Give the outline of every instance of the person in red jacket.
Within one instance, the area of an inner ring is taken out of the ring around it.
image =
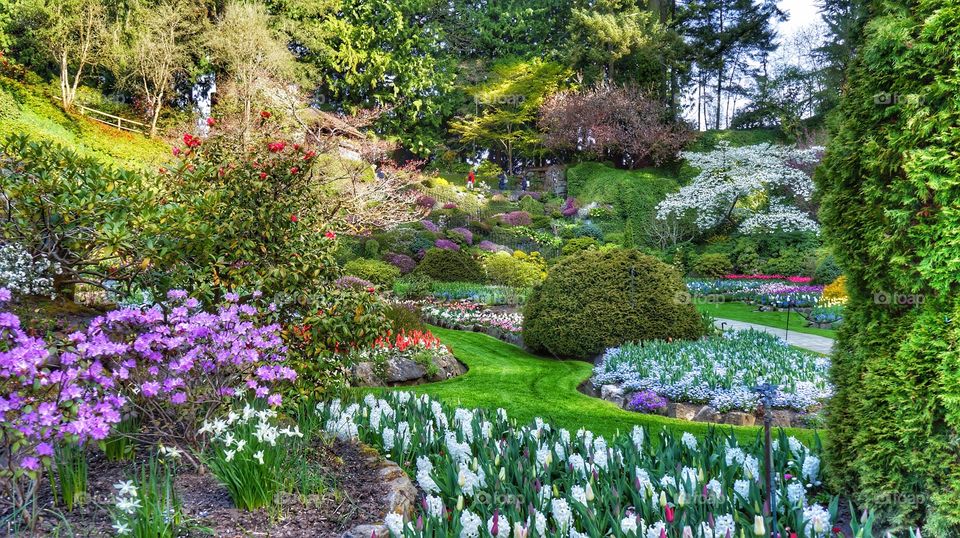
[[[474,188],[475,184],[475,174],[473,170],[471,169],[467,177],[467,188],[471,190]]]

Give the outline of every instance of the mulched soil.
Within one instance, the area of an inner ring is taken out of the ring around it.
[[[375,452],[352,443],[336,440],[329,444],[316,443],[309,459],[317,465],[326,485],[321,492],[304,498],[299,495],[288,495],[280,500],[278,509],[245,511],[234,508],[227,491],[211,474],[186,468],[177,473],[176,484],[184,512],[194,527],[184,536],[249,537],[338,537],[356,525],[381,521],[386,511],[385,490],[377,472],[380,458]],[[85,537],[114,536],[109,510],[115,491],[112,484],[131,477],[134,467],[132,463],[108,462],[99,451],[91,455],[89,466],[89,502],[69,513],[55,508],[51,491],[47,485],[40,491],[40,505],[51,510],[42,517],[34,536],[70,536]],[[29,536],[22,531],[18,536]]]

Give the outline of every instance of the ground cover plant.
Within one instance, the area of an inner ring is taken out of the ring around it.
[[[391,536],[468,537],[487,531],[493,536],[515,535],[536,537],[603,536],[737,536],[745,530],[757,535],[795,532],[817,538],[831,535],[838,505],[834,502],[829,508],[815,502],[821,482],[819,444],[812,449],[781,432],[774,447],[774,473],[780,513],[777,527],[764,511],[765,487],[761,478],[761,447],[759,439],[742,444],[733,436],[714,430],[699,440],[688,433],[681,436],[634,427],[630,432],[608,439],[584,429],[570,431],[536,418],[530,423],[513,420],[505,410],[489,411],[447,407],[428,397],[398,391],[381,398],[369,395],[359,402],[335,400],[317,406],[325,431],[338,436],[359,438],[404,463],[423,493],[415,521],[404,521],[400,514],[387,515]]]
[[[828,380],[829,359],[790,348],[779,338],[759,331],[747,330],[726,333],[722,336],[687,342],[650,341],[639,344],[628,344],[607,350],[595,368],[594,385],[617,383],[630,392],[651,391],[677,402],[705,403],[722,412],[733,410],[755,411],[760,399],[754,387],[767,383],[778,386],[773,402],[773,406],[804,411],[822,405],[830,396],[832,389]]]

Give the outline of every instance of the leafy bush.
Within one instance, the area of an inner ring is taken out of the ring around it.
[[[590,237],[594,239],[598,242],[603,242],[603,233],[600,227],[593,223],[589,222],[583,222],[575,229],[574,234],[577,237]]]
[[[518,250],[514,255],[504,252],[498,252],[483,257],[483,265],[488,281],[494,284],[516,287],[527,287],[536,285],[542,282],[546,276],[546,265],[536,252],[534,256],[529,256]]]
[[[149,239],[159,232],[160,215],[155,206],[156,191],[140,174],[116,169],[49,142],[34,142],[22,136],[10,136],[0,150],[0,190],[6,205],[0,225],[0,238],[20,245],[33,260],[44,259],[57,264],[58,274],[53,283],[54,292],[69,292],[76,283],[102,284],[106,280],[131,280],[140,269]]]
[[[956,441],[960,425],[960,360],[956,349],[960,333],[960,267],[956,239],[960,221],[955,202],[960,199],[960,162],[951,155],[960,144],[956,121],[960,108],[956,95],[960,13],[955,2],[922,0],[881,10],[865,31],[866,37],[847,71],[847,84],[833,123],[830,146],[816,176],[821,205],[819,214],[827,242],[846,276],[849,298],[832,359],[832,379],[837,391],[828,405],[831,473],[835,486],[881,511],[900,527],[923,524],[923,536],[942,538],[960,536],[960,462],[957,458]],[[906,304],[877,304],[878,294],[906,294],[926,299]],[[897,499],[920,499],[924,502],[891,502]]]
[[[469,253],[452,250],[435,248],[427,251],[417,268],[416,273],[428,277],[433,280],[444,282],[454,282],[458,281],[469,282],[482,282],[484,278],[482,267]]]
[[[839,277],[842,275],[842,269],[837,265],[836,260],[833,254],[828,254],[817,266],[813,275],[813,282],[816,284],[828,284],[835,281]]]
[[[677,300],[687,290],[680,276],[671,266],[631,249],[613,249],[606,251],[585,251],[576,256],[562,258],[550,270],[544,283],[534,290],[524,310],[524,342],[533,349],[565,357],[587,358],[598,354],[605,349],[630,341],[657,339],[697,338],[703,334],[700,317],[693,305]]]
[[[354,276],[368,281],[382,288],[388,288],[392,286],[394,282],[401,274],[401,270],[393,265],[385,262],[370,259],[358,258],[347,263],[343,269],[345,274]]]
[[[599,245],[593,237],[578,237],[567,240],[562,247],[562,255],[567,256],[576,254],[582,251],[597,249]]]
[[[374,257],[379,256],[380,252],[380,243],[375,239],[371,238],[364,242],[364,252],[366,256],[370,257]]]
[[[529,226],[532,222],[530,214],[524,211],[513,211],[511,212],[505,213],[500,216],[500,221],[504,224],[510,226]]]
[[[469,246],[473,244],[473,233],[468,229],[463,227],[459,227],[448,230],[448,237],[452,240],[463,246]]]
[[[763,265],[763,272],[770,274],[795,275],[812,275],[814,271],[816,262],[816,255],[811,251],[804,252],[792,249],[784,249],[778,256],[768,259]]]
[[[524,195],[519,201],[519,206],[522,211],[524,211],[533,216],[542,216],[544,213],[544,205],[529,195]]]
[[[405,304],[392,304],[386,310],[386,317],[393,332],[397,333],[403,331],[409,332],[412,331],[420,331],[425,330],[425,326],[421,320],[419,312],[412,306]]]
[[[728,257],[723,254],[711,254],[707,253],[698,257],[693,267],[693,272],[700,276],[710,278],[720,278],[725,275],[731,273],[733,269],[733,265]]]

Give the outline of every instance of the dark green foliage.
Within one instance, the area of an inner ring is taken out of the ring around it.
[[[599,242],[603,242],[603,233],[599,226],[590,222],[584,222],[579,226],[577,227],[574,233],[576,237],[589,237],[594,239]]]
[[[423,259],[417,267],[416,274],[425,276],[437,281],[446,282],[484,282],[484,274],[481,265],[467,252],[432,248],[427,251]]]
[[[714,253],[709,253],[699,256],[693,266],[693,272],[699,276],[711,278],[718,278],[731,273],[733,269],[733,265],[728,256],[724,254]]]
[[[375,257],[379,256],[381,250],[379,242],[375,239],[372,238],[367,240],[364,244],[364,252],[367,256],[371,257]]]
[[[584,251],[575,256],[561,258],[550,270],[546,281],[534,290],[524,310],[524,342],[533,349],[560,357],[588,358],[603,352],[606,348],[630,341],[676,338],[697,338],[703,334],[702,321],[694,306],[676,299],[686,288],[679,274],[670,266],[632,249],[614,249],[606,251]]]
[[[770,274],[779,274],[787,276],[801,275],[802,276],[812,276],[816,265],[816,255],[811,251],[801,251],[793,249],[783,249],[778,256],[768,259],[763,265],[763,272]]]
[[[530,196],[526,195],[520,199],[519,204],[520,209],[529,213],[533,216],[543,215],[544,211],[544,204],[534,199]]]
[[[393,265],[382,261],[370,259],[359,258],[350,261],[344,266],[343,270],[345,274],[354,276],[368,281],[381,288],[389,288],[400,275],[401,273],[400,269]]]
[[[834,484],[900,525],[924,525],[923,536],[960,537],[960,462],[956,443],[960,429],[960,359],[957,320],[960,314],[958,236],[960,228],[960,162],[955,155],[960,143],[960,102],[956,97],[960,81],[960,3],[954,0],[887,3],[886,11],[868,24],[865,41],[851,65],[844,97],[833,119],[833,138],[816,178],[821,198],[820,218],[830,247],[846,274],[849,299],[833,359],[832,377],[837,390],[829,409],[829,461]],[[924,297],[923,304],[879,304],[875,299],[898,298],[889,294]]]
[[[815,270],[813,283],[825,285],[831,283],[843,273],[842,269],[837,265],[835,257],[831,254],[830,254],[821,261],[817,266]]]

